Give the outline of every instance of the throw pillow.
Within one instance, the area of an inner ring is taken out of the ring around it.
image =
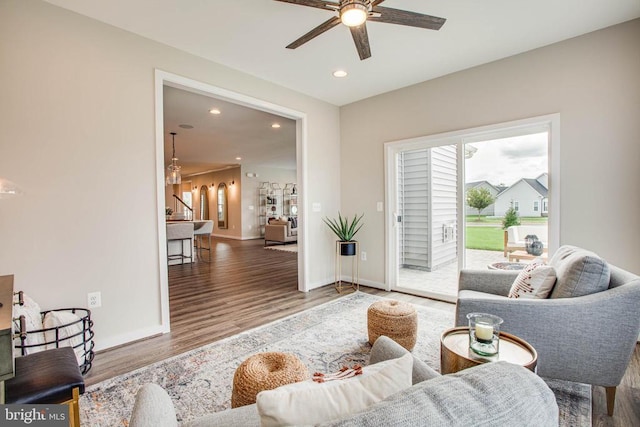
[[[28,332],[24,343],[26,345],[34,345],[34,347],[29,347],[25,349],[25,355],[45,350],[45,337],[42,331],[43,327],[43,323],[40,306],[31,298],[27,295],[23,293],[23,297],[24,305],[14,305],[13,313],[14,319],[19,319],[20,315],[25,315],[26,331]],[[14,329],[17,334],[20,330],[20,324],[19,320],[14,320]],[[20,348],[14,348],[14,355],[18,357],[23,355]],[[14,339],[14,345],[21,345],[21,339],[18,337]]]
[[[557,282],[550,297],[553,298],[567,298],[583,296],[603,291],[608,289],[610,281],[610,269],[607,262],[594,253],[574,246],[565,245],[559,248],[548,263],[555,268],[557,276]]]
[[[58,344],[55,343],[56,339],[56,330],[45,331],[45,335],[47,342],[47,349],[51,349],[59,347],[73,347],[79,366],[84,362],[84,349],[82,345],[83,341],[83,325],[81,321],[81,317],[73,313],[66,311],[50,311],[45,314],[43,322],[45,329],[54,328],[58,328],[57,336]]]
[[[412,376],[413,356],[409,353],[401,357],[385,361],[363,368],[363,374],[344,380],[316,383],[311,380],[287,385],[271,390],[260,392],[257,396],[257,409],[263,426],[300,425],[313,425],[324,422],[340,419],[365,409],[375,403],[412,386]]]
[[[512,285],[509,294],[509,298],[533,298],[544,299],[549,295],[556,281],[556,276],[554,268],[545,264],[531,263],[524,268],[519,274]]]

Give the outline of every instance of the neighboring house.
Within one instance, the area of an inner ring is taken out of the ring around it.
[[[518,181],[497,195],[494,214],[497,216],[504,216],[506,211],[509,207],[513,206],[521,217],[540,217],[548,215],[548,174],[544,173],[534,179],[523,178]]]
[[[489,191],[494,199],[495,200],[498,194],[506,188],[502,186],[495,186],[488,182],[489,181],[483,180],[485,181],[479,181],[467,183],[465,185],[465,191],[468,191],[472,188],[480,189],[485,188]],[[480,215],[489,216],[495,216],[495,203],[494,203],[484,208],[486,209],[481,210]],[[473,208],[466,204],[466,211],[465,213],[467,216],[472,215],[478,215],[477,209]]]

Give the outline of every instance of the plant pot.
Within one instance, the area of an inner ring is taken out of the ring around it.
[[[534,256],[541,256],[543,252],[543,247],[544,249],[543,243],[540,241],[535,241],[530,245],[529,254],[533,255]]]
[[[340,244],[340,251],[342,256],[355,256],[356,254],[356,243],[355,241],[351,241],[349,242],[344,242]]]

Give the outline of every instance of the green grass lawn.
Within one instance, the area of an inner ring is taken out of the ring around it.
[[[487,250],[502,251],[504,246],[504,232],[501,227],[466,227],[466,249],[472,249]]]
[[[504,232],[502,228],[502,217],[491,217],[472,215],[466,217],[467,224],[466,231],[466,248],[484,250],[503,251],[504,247]],[[532,225],[548,223],[548,217],[520,217],[521,224],[527,224]]]
[[[480,216],[478,219],[478,215],[469,215],[465,217],[468,224],[491,224],[502,225],[503,217],[492,217]],[[548,217],[520,217],[521,224],[546,224],[548,221]]]

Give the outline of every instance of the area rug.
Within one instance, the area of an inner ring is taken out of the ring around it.
[[[368,363],[370,348],[367,335],[366,313],[369,305],[383,298],[356,292],[325,304],[137,370],[90,386],[81,397],[81,426],[127,426],[138,388],[145,383],[157,383],[167,390],[173,400],[179,422],[184,422],[212,412],[230,408],[233,375],[239,364],[251,355],[259,352],[278,351],[296,354],[308,367],[310,372],[334,372],[345,364]],[[416,305],[419,320],[418,339],[413,354],[438,371],[440,362],[439,335],[454,324],[453,312]],[[591,391],[588,385],[553,380],[547,382],[555,392],[560,410],[561,426],[591,426]]]
[[[288,244],[284,245],[274,245],[266,246],[263,248],[270,250],[274,250],[286,252],[298,252],[298,248],[297,244]]]

